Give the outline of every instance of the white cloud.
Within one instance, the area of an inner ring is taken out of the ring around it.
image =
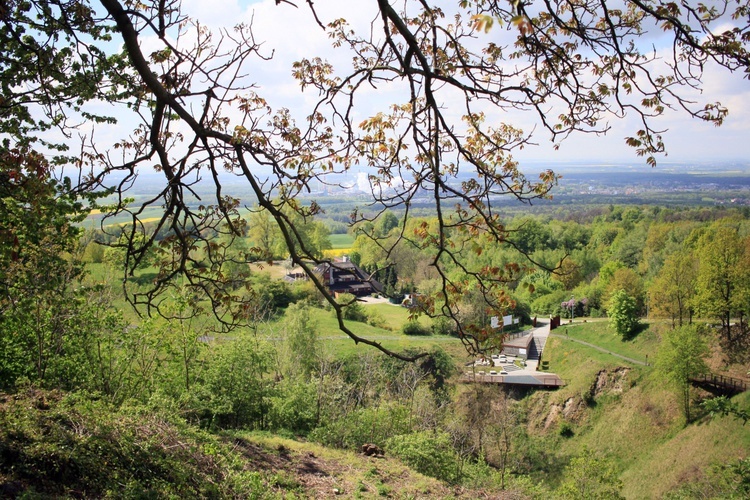
[[[228,28],[237,23],[252,24],[256,42],[262,42],[261,51],[268,56],[272,51],[275,57],[270,62],[253,59],[252,67],[247,70],[250,80],[258,85],[256,91],[276,109],[286,106],[300,120],[310,112],[319,97],[313,89],[301,94],[299,84],[291,78],[293,61],[319,56],[329,61],[344,74],[351,65],[351,53],[345,50],[333,50],[330,38],[317,24],[305,0],[296,0],[297,8],[283,2],[277,5],[275,0],[249,1],[235,0],[213,3],[196,0],[184,0],[184,12],[212,28]],[[690,118],[684,113],[668,112],[654,123],[655,128],[670,129],[665,135],[670,158],[750,158],[750,142],[743,138],[750,135],[750,90],[740,74],[730,74],[725,70],[710,67],[705,73],[703,94],[693,96],[702,101],[721,101],[730,108],[730,116],[722,128]],[[553,158],[557,160],[592,159],[643,161],[635,157],[633,150],[624,144],[624,137],[633,135],[640,128],[633,113],[624,120],[609,118],[611,129],[605,137],[583,134],[571,137],[555,153],[549,140],[549,132],[541,129],[539,118],[532,113],[519,113],[487,108],[488,122],[506,121],[527,131],[536,130],[534,139],[541,146],[528,148],[518,153],[519,158]],[[376,2],[333,0],[318,0],[314,4],[321,21],[325,24],[337,18],[345,18],[355,30],[369,32],[373,21],[376,28],[373,36],[378,37]],[[408,97],[399,84],[383,84],[375,88],[363,87],[358,96],[356,121],[387,108],[392,103],[405,101]],[[439,96],[451,117],[458,119],[465,111],[461,100],[456,100],[451,92],[439,92]],[[489,39],[500,43],[506,35],[503,29],[495,28],[485,37],[480,37],[477,43],[484,43]],[[660,32],[644,36],[649,45],[664,35]]]

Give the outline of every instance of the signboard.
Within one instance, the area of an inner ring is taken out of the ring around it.
[[[519,324],[519,318],[514,319],[512,315],[502,317],[502,325],[500,322],[499,318],[496,316],[491,317],[491,327],[495,329],[499,328],[506,325]]]

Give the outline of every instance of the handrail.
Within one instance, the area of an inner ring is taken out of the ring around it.
[[[533,333],[533,332],[529,330],[524,331],[511,333],[506,334],[505,341],[530,335],[534,334]]]
[[[461,381],[484,383],[506,384],[515,385],[520,385],[540,387],[561,387],[565,385],[564,381],[558,377],[534,377],[538,382],[537,384],[519,383],[513,383],[513,377],[507,377],[506,375],[482,373],[484,374],[474,373],[476,374],[465,374],[461,376]]]
[[[690,378],[697,382],[708,382],[719,386],[737,389],[745,392],[748,388],[747,383],[743,380],[723,375],[709,374],[700,374]]]

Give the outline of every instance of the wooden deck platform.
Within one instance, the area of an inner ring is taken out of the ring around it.
[[[483,374],[469,375],[465,374],[461,377],[460,382],[465,383],[499,384],[510,385],[534,387],[553,388],[561,387],[565,385],[564,381],[558,376],[554,374],[547,374],[542,372],[538,372],[533,375],[527,374],[497,375]]]
[[[692,384],[716,395],[732,396],[748,390],[748,384],[743,380],[726,376],[711,374],[706,374],[689,378]]]

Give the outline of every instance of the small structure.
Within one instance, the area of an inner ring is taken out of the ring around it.
[[[689,379],[692,384],[718,396],[733,396],[748,390],[748,384],[743,380],[731,377],[721,375],[717,375],[709,373],[694,376]]]
[[[408,309],[422,308],[423,301],[422,299],[423,295],[418,293],[406,293],[399,305]]]
[[[303,280],[303,281],[308,279],[308,276],[303,272],[290,272],[285,275],[283,279],[289,283],[293,283],[297,281]]]
[[[511,335],[507,337],[503,343],[503,348],[502,353],[506,355],[515,356],[524,359],[528,359],[531,349],[531,345],[533,342],[533,333],[524,331],[522,335]]]
[[[551,315],[550,320],[550,330],[553,330],[559,327],[561,323],[561,319],[559,315],[552,317]]]
[[[466,374],[459,380],[463,383],[495,384],[510,385],[540,388],[558,388],[564,386],[565,383],[558,375],[549,373],[534,375],[525,374],[521,375],[505,375],[485,374]]]
[[[320,276],[322,281],[329,290],[335,297],[340,294],[347,293],[357,296],[365,296],[377,293],[383,293],[383,285],[376,280],[346,257],[329,262],[325,262],[320,264],[314,268],[313,272]]]

